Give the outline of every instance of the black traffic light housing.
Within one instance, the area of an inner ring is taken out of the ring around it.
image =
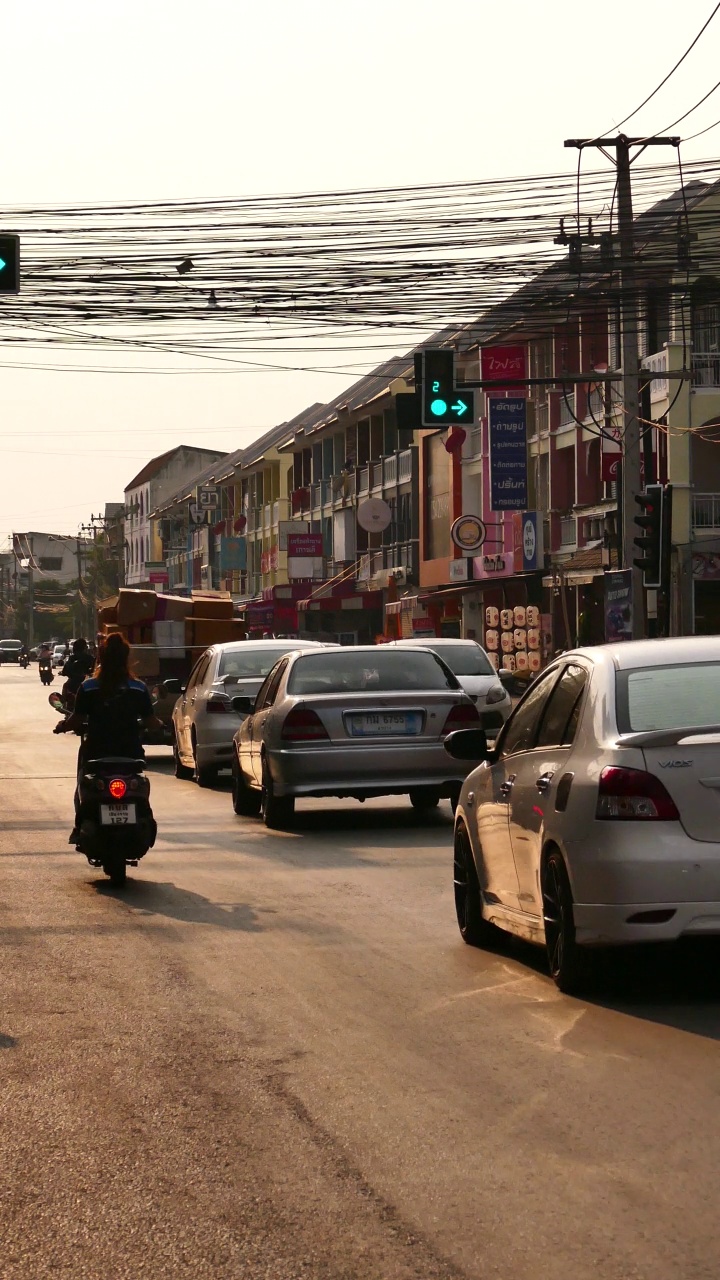
[[[18,235],[0,233],[0,293],[17,293],[20,289],[20,239]]]
[[[639,548],[642,554],[634,558],[633,565],[643,571],[643,587],[650,589],[661,589],[664,584],[665,561],[667,557],[666,537],[663,536],[667,525],[663,518],[664,498],[664,486],[660,484],[651,484],[646,486],[644,493],[635,496],[635,501],[641,509],[634,519],[639,534],[634,539],[634,545]]]

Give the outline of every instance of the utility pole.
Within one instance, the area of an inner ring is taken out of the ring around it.
[[[621,489],[622,565],[632,573],[632,639],[642,638],[645,631],[645,611],[641,571],[633,565],[636,505],[634,499],[641,491],[641,432],[639,396],[639,312],[635,268],[635,252],[631,176],[631,163],[641,152],[637,152],[631,161],[630,148],[637,145],[642,150],[650,146],[679,146],[680,137],[631,138],[620,134],[613,138],[573,139],[565,141],[565,146],[580,149],[595,147],[607,155],[609,148],[614,149],[617,181],[618,236],[620,252],[620,289],[622,345],[622,385],[623,405]]]
[[[28,651],[34,644],[34,582],[33,543],[33,539],[28,539],[30,556],[29,554],[27,575],[28,587],[28,614],[27,637],[27,643]]]

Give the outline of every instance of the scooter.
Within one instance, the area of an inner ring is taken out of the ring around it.
[[[150,804],[150,782],[144,774],[145,760],[121,757],[105,757],[84,761],[79,772],[78,783],[79,808],[76,816],[77,850],[85,855],[91,866],[101,867],[114,887],[125,886],[128,866],[137,866],[139,861],[155,843],[157,827]],[[49,704],[62,715],[70,711],[59,694],[50,694]]]
[[[50,657],[39,657],[39,668],[40,680],[44,685],[48,685],[52,684],[54,677],[52,666],[52,661]]]
[[[22,654],[19,660],[19,664],[22,669],[27,669],[29,665],[29,659],[27,654]]]

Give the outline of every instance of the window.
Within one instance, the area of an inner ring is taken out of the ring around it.
[[[616,696],[618,727],[622,733],[628,732],[683,728],[700,728],[720,724],[720,663],[703,663],[668,666],[656,666],[632,670],[619,671],[617,675]]]
[[[210,662],[211,655],[205,653],[198,661],[192,671],[189,679],[187,688],[188,692],[203,682],[206,673]]]
[[[588,677],[587,671],[580,666],[570,665],[565,668],[553,691],[552,695],[546,704],[537,738],[537,746],[571,746],[579,718],[580,705]]]
[[[47,572],[62,571],[63,564],[62,557],[41,556],[38,560],[39,569]]]
[[[485,653],[478,645],[443,645],[433,650],[432,642],[428,639],[427,644],[450,668],[456,676],[492,676],[496,674]]]
[[[282,646],[263,648],[255,648],[245,642],[237,650],[233,649],[225,650],[222,654],[218,670],[218,678],[227,676],[239,679],[265,679],[279,659],[288,652],[288,646]]]
[[[289,661],[286,659],[278,662],[276,667],[271,671],[256,698],[255,708],[256,712],[272,706],[276,698],[279,686]]]
[[[322,654],[304,655],[294,664],[287,690],[294,695],[301,694],[340,692],[383,692],[456,689],[460,688],[457,680],[432,653],[399,648],[387,649],[380,647],[374,652],[359,652],[351,648],[344,650],[329,650]]]
[[[530,749],[533,745],[538,723],[548,701],[558,675],[558,669],[554,668],[534,684],[506,723],[506,727],[498,742],[498,754],[502,757]]]

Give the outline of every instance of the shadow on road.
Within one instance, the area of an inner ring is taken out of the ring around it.
[[[214,903],[200,894],[180,888],[171,882],[161,883],[129,878],[124,889],[113,888],[106,879],[93,882],[96,893],[105,898],[115,898],[142,914],[161,916],[187,923],[206,924],[226,929],[248,932],[260,932],[263,928],[254,909],[248,903]]]
[[[8,1049],[16,1047],[18,1042],[14,1037],[6,1034],[0,1033],[0,1049]]]

